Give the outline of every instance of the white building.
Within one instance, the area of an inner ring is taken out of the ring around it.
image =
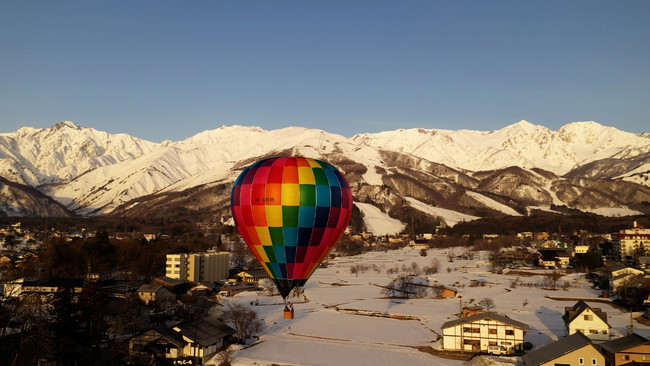
[[[592,340],[609,340],[611,327],[607,322],[607,313],[603,312],[600,308],[591,308],[585,301],[580,300],[572,307],[566,307],[563,317],[565,325],[565,334],[568,336],[578,332],[582,333]]]
[[[190,253],[168,254],[166,258],[166,276],[171,278],[178,279],[185,281],[198,282],[204,281],[211,282],[220,281],[228,278],[230,261],[230,254],[227,252],[220,252],[216,253]]]
[[[512,354],[523,351],[524,336],[526,332],[530,331],[530,327],[526,324],[511,319],[506,316],[492,312],[486,312],[446,322],[441,326],[443,334],[443,349],[448,350],[478,352],[487,352],[489,346],[501,346],[507,349],[508,354]]]
[[[576,245],[575,244],[574,249],[575,254],[585,254],[589,252],[590,246],[588,245]]]
[[[650,255],[650,229],[645,229],[635,221],[634,221],[632,229],[623,229],[617,234],[613,234],[614,244],[618,248],[621,258],[625,258],[626,256],[633,257]]]
[[[631,280],[637,276],[645,274],[642,270],[618,264],[613,264],[605,267],[604,271],[604,275],[608,278],[609,282],[609,290],[614,293],[618,291],[621,286],[628,284]]]

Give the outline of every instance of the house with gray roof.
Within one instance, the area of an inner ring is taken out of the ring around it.
[[[581,300],[571,307],[565,307],[565,313],[562,317],[565,324],[565,333],[567,336],[578,332],[585,334],[590,339],[598,341],[604,341],[609,340],[611,327],[607,321],[607,313],[598,308],[592,308],[585,301]]]
[[[615,366],[629,364],[633,362],[642,363],[650,363],[650,340],[640,335],[634,333],[629,335],[611,340],[600,344],[601,351],[610,365]]]
[[[183,353],[187,355],[197,356],[203,359],[203,363],[208,360],[218,352],[226,343],[229,338],[237,332],[235,330],[224,323],[217,321],[212,321],[205,318],[181,323],[171,328],[179,334],[186,343],[183,349]]]
[[[523,352],[523,346],[525,333],[530,331],[529,325],[512,319],[504,315],[493,312],[485,312],[449,321],[441,325],[443,337],[443,347],[445,350],[466,351],[477,353],[484,353],[488,351],[488,346],[501,346],[505,348],[509,354],[513,354]]]
[[[170,303],[176,301],[176,295],[169,290],[161,284],[143,284],[137,291],[138,297],[146,304],[159,303]]]
[[[592,343],[590,339],[581,333],[575,333],[565,338],[563,338],[539,348],[531,350],[523,356],[523,361],[526,366],[545,366],[568,365],[594,365],[605,366],[605,358]]]

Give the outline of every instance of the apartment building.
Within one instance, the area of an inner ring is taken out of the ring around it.
[[[169,254],[166,257],[166,276],[172,278],[185,281],[198,282],[211,282],[220,281],[228,278],[229,273],[230,255],[228,252],[220,252],[216,253],[191,253]]]
[[[650,255],[650,229],[644,228],[635,221],[634,221],[632,229],[623,229],[617,234],[613,234],[614,243],[618,248],[621,258],[630,257],[645,256]]]

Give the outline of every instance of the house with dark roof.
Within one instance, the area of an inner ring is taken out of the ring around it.
[[[169,290],[161,284],[143,284],[137,291],[138,297],[146,304],[156,303],[173,302],[176,300],[176,295]]]
[[[189,287],[185,281],[173,278],[166,276],[155,277],[151,284],[159,284],[165,287],[170,291],[175,294],[183,294],[186,292],[186,288]]]
[[[259,280],[269,278],[268,273],[262,268],[257,268],[255,269],[251,269],[242,271],[237,274],[238,277],[241,278],[242,282],[246,284],[257,284]]]
[[[568,336],[578,332],[582,333],[592,340],[601,341],[609,340],[611,327],[607,321],[607,313],[603,312],[600,308],[591,308],[585,301],[581,300],[571,307],[565,307],[565,313],[562,317],[565,325],[565,334]]]
[[[181,336],[172,330],[161,326],[157,326],[152,328],[134,336],[129,339],[129,353],[131,357],[143,360],[175,360],[183,357],[182,352],[185,343]]]
[[[197,356],[206,361],[213,356],[225,345],[227,340],[237,332],[235,330],[224,323],[217,321],[210,321],[206,319],[198,319],[192,321],[180,323],[172,328],[175,332],[181,335],[186,344],[182,351],[186,355]]]
[[[540,348],[532,350],[522,356],[525,366],[547,366],[570,365],[594,365],[605,366],[605,358],[592,343],[590,339],[581,333],[575,333],[567,337],[546,345]]]
[[[170,328],[157,326],[132,337],[129,341],[129,352],[132,357],[144,361],[150,361],[156,364],[182,364],[182,362],[191,362],[190,365],[199,360],[199,364],[203,364],[211,358],[221,349],[228,344],[230,339],[236,331],[224,323],[205,318],[180,323]]]
[[[642,363],[650,363],[650,340],[635,333],[629,335],[611,340],[600,344],[600,348],[608,363],[613,366],[617,366],[629,364],[633,362]]]
[[[441,325],[443,337],[443,347],[445,350],[466,351],[478,353],[483,352],[487,352],[489,346],[502,346],[511,354],[523,352],[523,346],[525,333],[531,330],[529,325],[512,319],[506,316],[493,312],[485,312],[449,321]]]
[[[571,256],[567,251],[563,249],[551,248],[544,248],[538,250],[539,258],[539,265],[546,268],[563,268],[569,265]]]

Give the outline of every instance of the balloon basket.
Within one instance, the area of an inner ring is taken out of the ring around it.
[[[284,319],[294,319],[294,310],[292,305],[286,305],[284,309]]]

